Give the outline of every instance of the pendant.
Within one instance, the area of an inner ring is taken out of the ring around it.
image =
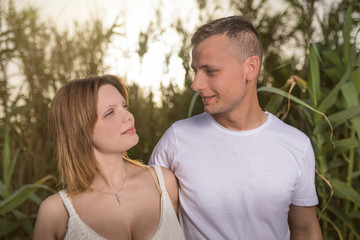
[[[115,197],[118,202],[119,205],[122,205],[120,203],[120,199],[116,193]]]

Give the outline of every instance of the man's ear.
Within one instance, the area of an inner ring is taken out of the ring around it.
[[[258,75],[260,70],[260,60],[258,56],[252,56],[248,58],[245,63],[246,69],[246,73],[245,71],[246,76],[245,76],[247,81],[251,81],[257,78]]]

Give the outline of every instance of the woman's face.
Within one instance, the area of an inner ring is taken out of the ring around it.
[[[95,151],[105,154],[117,154],[128,150],[137,144],[139,139],[134,126],[134,117],[127,109],[127,104],[124,98],[114,86],[107,84],[100,87],[98,94],[97,105],[97,114],[98,116],[97,121],[94,127],[93,136],[93,144]]]

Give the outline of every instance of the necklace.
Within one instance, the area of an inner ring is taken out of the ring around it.
[[[125,167],[125,177],[123,182],[119,190],[116,194],[106,192],[92,188],[92,190],[94,190],[98,192],[114,196],[115,198],[116,201],[117,199],[118,204],[121,205],[120,201],[120,197],[118,195],[122,189],[125,183],[127,176],[127,165],[128,164],[124,163]]]
[[[259,123],[259,127],[262,125],[263,121],[263,114],[264,116],[263,111],[261,111],[260,116]]]

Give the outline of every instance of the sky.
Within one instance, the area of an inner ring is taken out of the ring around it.
[[[141,64],[136,53],[137,47],[138,35],[141,30],[144,31],[154,17],[155,9],[160,6],[164,24],[170,30],[170,25],[177,17],[186,18],[190,28],[194,24],[197,17],[197,12],[196,0],[92,0],[15,0],[16,8],[19,9],[30,5],[37,8],[44,21],[51,21],[55,23],[59,30],[64,29],[71,29],[74,21],[83,22],[96,15],[100,16],[106,26],[111,26],[119,13],[125,17],[126,29],[126,42],[122,41],[114,41],[110,47],[105,62],[110,68],[107,73],[117,75],[121,77],[126,76],[127,81],[134,81],[144,88],[149,87],[155,90],[159,89],[161,81],[166,86],[171,80],[182,87],[185,72],[182,66],[181,58],[174,56],[170,59],[169,73],[164,76],[164,66],[163,61],[166,53],[180,47],[180,40],[176,34],[170,32],[163,36],[165,44],[158,42],[152,45]],[[120,49],[126,47],[129,51],[129,58],[123,58]]]
[[[196,0],[14,0],[17,9],[21,9],[30,5],[38,9],[43,21],[50,21],[57,25],[59,30],[66,29],[70,29],[73,25],[74,21],[83,22],[97,16],[101,18],[106,26],[110,26],[119,14],[125,18],[120,21],[125,21],[126,25],[126,40],[114,40],[108,51],[108,55],[105,59],[105,63],[109,68],[108,74],[114,74],[122,77],[126,77],[127,83],[134,82],[138,83],[143,89],[152,88],[155,92],[155,98],[160,96],[159,88],[161,83],[166,85],[171,81],[176,82],[181,89],[183,82],[185,72],[182,66],[182,60],[176,56],[177,49],[180,48],[180,40],[175,32],[167,32],[163,37],[162,41],[151,44],[151,47],[141,63],[136,52],[137,48],[138,35],[140,31],[144,31],[152,20],[154,20],[155,9],[161,6],[160,8],[163,20],[163,24],[167,29],[171,29],[170,24],[178,17],[186,19],[187,27],[192,31],[195,27],[198,16]],[[171,59],[168,73],[164,75],[164,59],[166,54],[172,50],[175,54]],[[232,15],[231,9],[226,9],[218,16],[211,16],[214,18]],[[278,10],[284,6],[279,4],[279,0],[273,0],[271,6]],[[128,57],[123,57],[121,49],[128,49]],[[218,2],[224,2],[223,6],[228,6],[228,0],[218,0]],[[322,0],[329,3],[337,0]]]

